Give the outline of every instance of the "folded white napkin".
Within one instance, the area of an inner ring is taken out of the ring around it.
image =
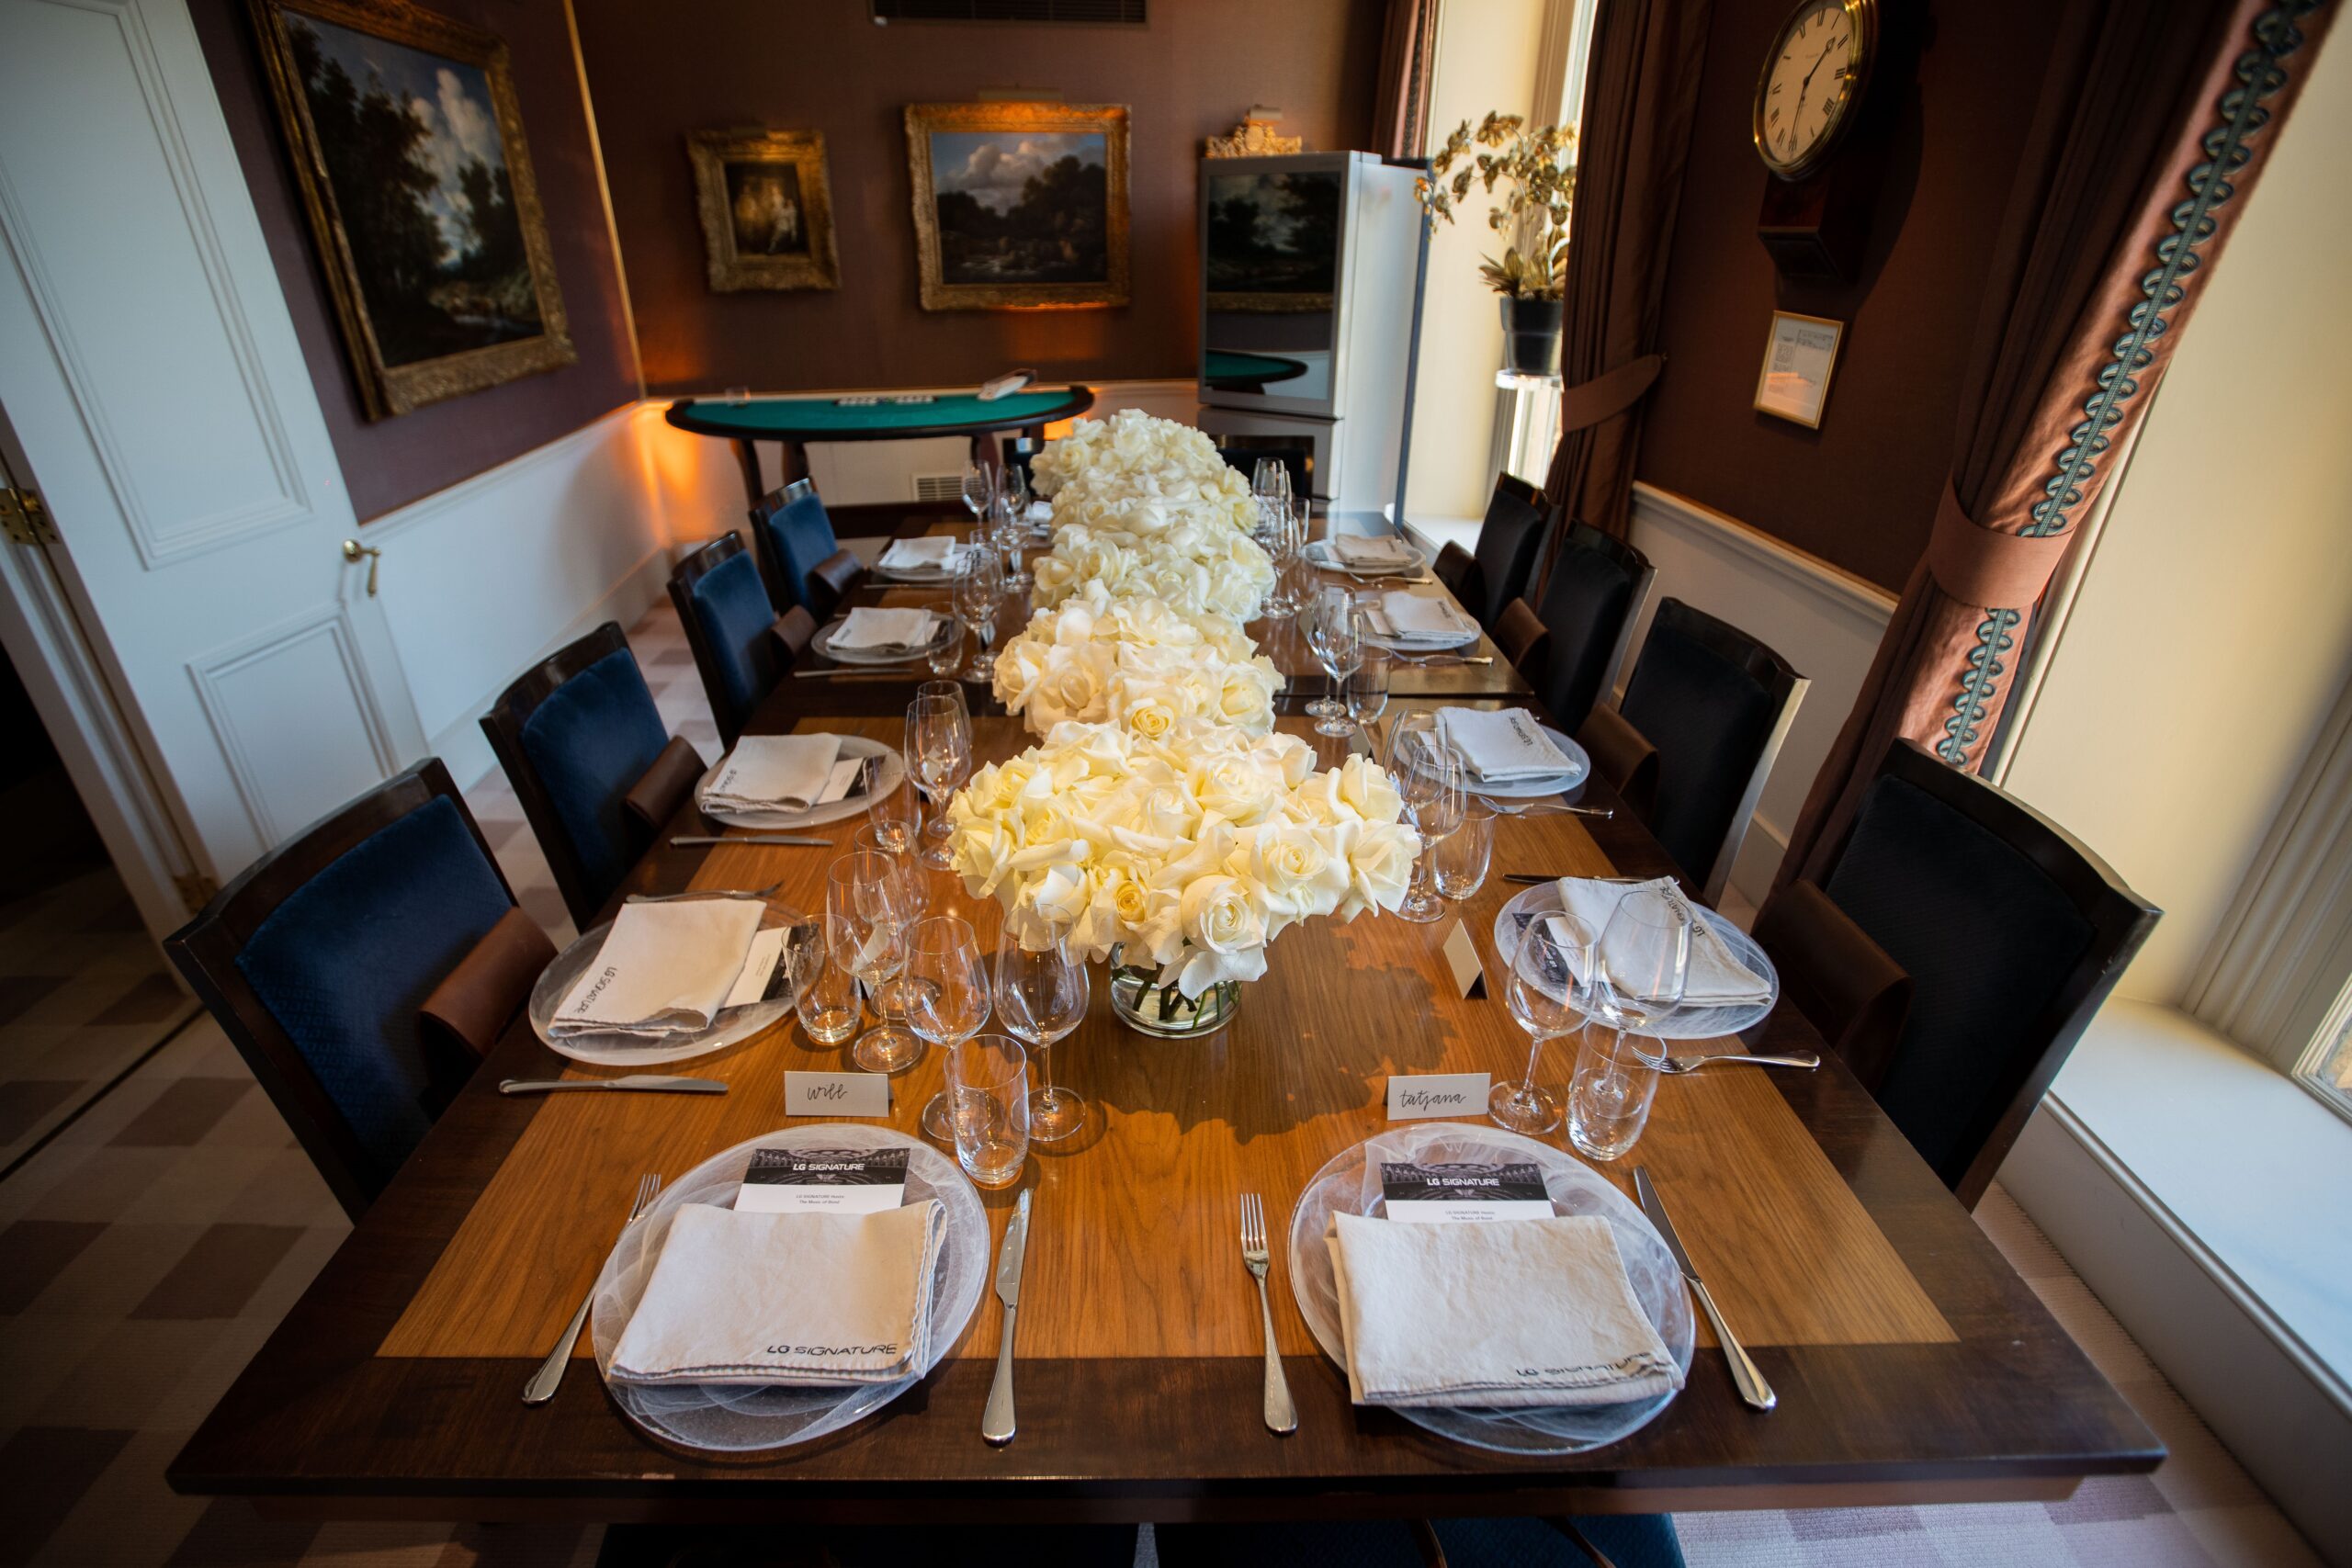
[[[765,908],[759,899],[712,897],[625,903],[596,955],[551,1020],[548,1032],[556,1038],[592,1032],[654,1037],[703,1032],[724,1005],[743,969]]]
[[[932,641],[938,616],[927,609],[860,607],[850,610],[831,640],[835,649],[921,649]]]
[[[948,536],[927,536],[918,538],[894,540],[883,554],[878,564],[887,569],[904,570],[942,569],[951,564],[962,552],[958,541]]]
[[[1698,910],[1692,909],[1683,1000],[1687,1003],[1718,1006],[1753,1005],[1772,1000],[1770,984],[1743,964],[1724,940]],[[1624,895],[1644,889],[1658,891],[1688,906],[1675,882],[1668,877],[1638,884],[1565,877],[1556,886],[1575,928],[1568,947],[1569,964],[1580,985],[1585,981],[1586,958],[1583,944],[1609,931],[1608,918]],[[1634,941],[1657,942],[1657,935],[1648,928],[1620,928],[1610,940],[1603,958],[1611,971],[1622,973],[1656,973],[1657,958],[1637,950],[1621,950],[1621,944]]]
[[[1352,1402],[1394,1406],[1589,1406],[1640,1401],[1680,1388],[1683,1373],[1634,1296],[1610,1224],[1595,1216],[1559,1216],[1491,1224],[1403,1224],[1335,1213],[1329,1237]]]
[[[703,804],[725,808],[802,810],[837,797],[848,788],[835,773],[841,752],[841,737],[830,734],[780,736],[746,736],[740,738],[703,793]]]
[[[1573,772],[1574,764],[1544,732],[1531,713],[1523,709],[1491,711],[1447,707],[1440,712],[1438,728],[1444,741],[1463,757],[1477,783],[1499,784],[1550,778]]]
[[[1419,554],[1407,541],[1393,536],[1373,536],[1340,534],[1331,536],[1330,545],[1336,558],[1351,567],[1375,569],[1405,567],[1419,563]]]
[[[1374,621],[1374,629],[1401,642],[1457,643],[1478,630],[1444,598],[1416,595],[1404,590],[1388,590],[1367,613]]]
[[[608,1377],[616,1383],[692,1383],[835,1387],[895,1382],[918,1372],[930,1329],[931,1283],[944,1233],[942,1206],[935,1200],[869,1214],[800,1212],[745,1213],[695,1202],[680,1206],[636,1310],[615,1348]]]

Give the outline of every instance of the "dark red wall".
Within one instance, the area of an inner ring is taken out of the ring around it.
[[[248,9],[242,0],[190,0],[195,23],[313,378],[353,504],[364,522],[571,433],[638,395],[635,367],[561,0],[432,0],[433,9],[495,32],[509,45],[529,151],[549,230],[555,265],[579,363],[372,423],[365,419],[277,119]]]
[[[1637,477],[1693,498],[1876,582],[1898,589],[1923,548],[1949,464],[1958,390],[1978,309],[1984,251],[1997,226],[2046,62],[2047,0],[1969,0],[1933,6],[1913,98],[1896,127],[1864,274],[1853,286],[1781,283],[1754,232],[1767,175],[1750,145],[1749,106],[1767,47],[1789,8],[1786,0],[1717,0],[1666,292],[1660,345],[1668,361],[1645,415]],[[1774,308],[1847,321],[1820,431],[1754,412],[1751,404]]]
[[[650,391],[972,384],[1012,366],[1033,366],[1048,378],[1191,376],[1196,327],[1195,169],[1204,138],[1229,130],[1256,101],[1283,107],[1284,130],[1320,151],[1366,146],[1382,7],[1378,0],[1156,0],[1147,28],[956,24],[874,26],[863,0],[696,0],[691,5],[579,0],[576,11]],[[920,309],[902,107],[911,102],[967,100],[996,87],[1058,92],[1064,101],[1131,107],[1132,305],[1116,310],[925,312]],[[744,127],[817,130],[826,134],[842,281],[837,291],[710,293],[685,141],[690,130]]]

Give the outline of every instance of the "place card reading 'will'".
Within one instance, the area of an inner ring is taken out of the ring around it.
[[[785,1089],[785,1110],[787,1116],[820,1116],[841,1118],[887,1118],[890,1113],[889,1077],[885,1074],[855,1072],[786,1071]]]
[[[1491,1075],[1485,1073],[1394,1075],[1388,1078],[1387,1112],[1389,1120],[1484,1116],[1491,1087]]]

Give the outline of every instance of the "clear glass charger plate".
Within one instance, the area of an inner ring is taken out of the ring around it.
[[[634,1068],[685,1060],[716,1053],[746,1040],[791,1015],[795,1006],[789,997],[720,1010],[709,1030],[695,1034],[667,1036],[654,1042],[618,1033],[587,1033],[557,1038],[549,1032],[553,1015],[596,958],[612,927],[607,921],[581,935],[548,965],[535,983],[526,1010],[535,1033],[555,1053],[587,1065]],[[760,928],[805,929],[806,935],[788,937],[786,942],[819,940],[819,922],[790,908],[769,904]]]
[[[1308,543],[1303,552],[1309,563],[1319,570],[1358,578],[1418,577],[1428,571],[1431,558],[1419,544],[1402,540],[1412,558],[1408,561],[1399,557],[1396,564],[1357,565],[1346,563],[1325,539]]]
[[[707,791],[726,762],[724,756],[707,770],[695,787],[696,807],[705,816],[727,825],[756,829],[789,830],[819,826],[865,814],[870,801],[884,798],[906,781],[906,767],[899,749],[885,742],[858,736],[839,736],[841,758],[878,757],[881,761],[878,779],[871,792],[858,793],[801,811],[713,807],[706,802]]]
[[[955,616],[933,609],[935,623],[929,641],[919,647],[894,645],[885,648],[842,648],[835,639],[847,624],[845,618],[833,620],[820,629],[812,642],[814,652],[839,664],[856,666],[894,666],[910,663],[944,648],[952,636],[961,636]]]
[[[910,1389],[934,1368],[967,1329],[989,1270],[990,1239],[987,1215],[976,1190],[950,1156],[896,1130],[862,1123],[800,1123],[754,1137],[707,1160],[670,1185],[642,1220],[626,1230],[606,1260],[595,1287],[592,1336],[600,1373],[608,1373],[615,1349],[639,1302],[679,1207],[690,1202],[730,1207],[755,1148],[871,1150],[902,1147],[910,1152],[905,1202],[937,1198],[943,1205],[944,1236],[932,1283],[930,1334],[916,1374],[889,1382],[845,1388],[788,1388],[701,1384],[651,1387],[607,1382],[607,1390],[625,1416],[659,1439],[709,1452],[746,1452],[807,1442],[848,1427]]]
[[[1544,735],[1569,760],[1571,766],[1566,773],[1543,777],[1498,783],[1487,783],[1474,773],[1465,773],[1465,786],[1471,794],[1504,799],[1535,799],[1561,794],[1582,785],[1590,775],[1591,766],[1589,755],[1578,743],[1553,727],[1538,724]]]
[[[1344,1372],[1346,1363],[1334,1276],[1326,1234],[1334,1212],[1381,1217],[1385,1210],[1377,1167],[1382,1163],[1534,1163],[1542,1173],[1556,1214],[1598,1216],[1610,1223],[1637,1300],[1687,1378],[1694,1349],[1694,1325],[1689,1295],[1671,1253],[1634,1204],[1583,1163],[1556,1147],[1494,1127],[1447,1122],[1430,1122],[1385,1131],[1333,1157],[1311,1179],[1294,1208],[1289,1237],[1289,1269],[1294,1295],[1319,1347]],[[1675,1397],[1671,1394],[1611,1405],[1507,1408],[1392,1407],[1393,1413],[1438,1435],[1480,1448],[1513,1453],[1562,1454],[1581,1452],[1624,1438],[1654,1418]]]
[[[1721,1006],[1685,1005],[1641,1032],[1644,1037],[1660,1040],[1702,1040],[1735,1035],[1765,1020],[1777,1001],[1780,989],[1777,970],[1765,952],[1744,931],[1713,909],[1693,903],[1691,910],[1715,931],[1741,964],[1768,983],[1770,995],[1765,1002]],[[1533,920],[1565,910],[1555,882],[1527,887],[1506,902],[1497,915],[1492,933],[1501,973],[1508,974],[1513,964],[1521,932]]]

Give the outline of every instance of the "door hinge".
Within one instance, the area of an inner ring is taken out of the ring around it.
[[[191,915],[200,913],[219,891],[219,884],[210,876],[198,871],[175,875],[174,881],[186,908]]]
[[[38,494],[33,491],[0,486],[0,527],[11,542],[29,546],[57,543],[57,534]]]

